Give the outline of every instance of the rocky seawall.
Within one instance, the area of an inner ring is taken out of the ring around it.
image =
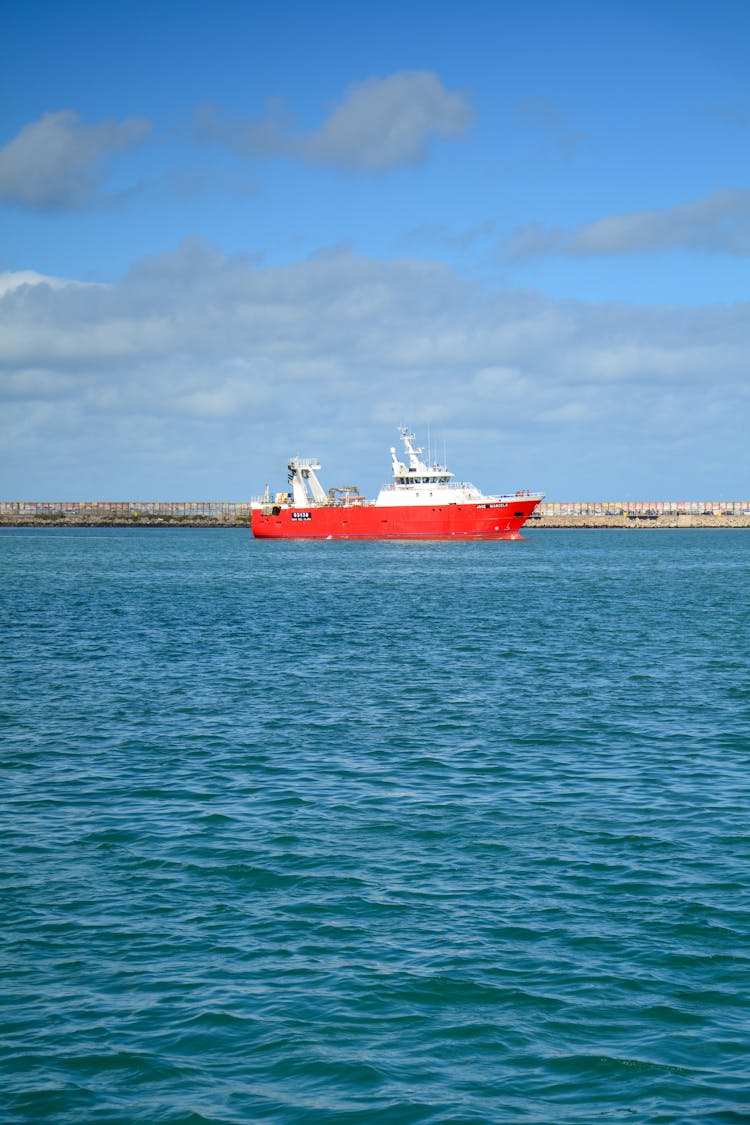
[[[533,528],[625,528],[633,530],[640,530],[674,528],[750,528],[750,515],[738,514],[715,514],[708,515],[663,513],[656,516],[635,516],[624,514],[548,515],[532,516],[525,526],[529,530]]]
[[[135,517],[131,516],[94,515],[38,514],[17,514],[9,515],[0,513],[0,527],[155,527],[218,528],[249,527],[249,516],[230,518],[210,516],[160,516],[152,515]]]

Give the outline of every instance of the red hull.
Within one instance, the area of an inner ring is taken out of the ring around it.
[[[252,509],[251,528],[256,538],[304,539],[520,539],[520,529],[539,502],[539,497],[518,496],[509,502],[495,503],[459,503],[432,507],[428,505],[408,505],[388,507],[371,505],[336,505],[305,508],[278,508],[265,515],[262,509]]]

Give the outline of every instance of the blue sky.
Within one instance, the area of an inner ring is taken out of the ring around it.
[[[3,398],[0,494],[5,498],[244,498],[283,481],[288,454],[319,455],[325,484],[354,480],[371,492],[385,479],[396,425],[407,424],[446,448],[453,471],[489,490],[535,488],[554,498],[746,498],[750,493],[748,446],[750,350],[750,6],[746,3],[298,3],[50,4],[31,1],[5,10],[0,65],[0,387]]]

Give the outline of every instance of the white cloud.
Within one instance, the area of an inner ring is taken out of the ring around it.
[[[91,284],[41,274],[32,270],[24,270],[20,271],[0,271],[0,297],[14,289],[27,285],[47,285],[53,288],[59,288],[71,285]]]
[[[131,495],[159,469],[162,494],[240,496],[283,469],[285,455],[296,452],[326,453],[330,480],[347,479],[365,459],[375,477],[355,481],[370,488],[384,475],[383,452],[399,422],[448,434],[455,470],[490,487],[545,487],[552,492],[593,496],[615,490],[614,480],[639,481],[646,472],[698,477],[703,450],[710,446],[731,492],[750,491],[745,445],[750,411],[750,310],[745,306],[680,309],[558,302],[532,291],[485,291],[440,265],[409,261],[379,262],[340,250],[281,267],[264,267],[193,241],[166,255],[142,261],[119,284],[96,287],[6,282],[0,302],[0,389],[7,397],[0,412],[14,458],[5,463],[15,496],[30,495],[23,482],[39,478],[38,495],[49,494],[67,480],[66,493]],[[677,434],[690,452],[679,463],[664,460]],[[652,496],[672,490],[656,480]]]
[[[449,138],[460,136],[468,126],[471,115],[466,95],[446,91],[437,75],[423,71],[400,72],[385,78],[371,78],[348,89],[344,98],[318,131],[307,138],[301,149],[311,160],[371,172],[377,172],[409,164],[416,164],[424,161],[428,139],[434,136]]]
[[[350,86],[319,128],[308,131],[298,130],[293,119],[278,101],[270,102],[264,117],[228,120],[213,106],[203,106],[197,116],[198,135],[223,144],[246,156],[286,155],[308,163],[328,165],[355,172],[380,173],[396,168],[423,163],[432,138],[457,139],[463,135],[471,124],[472,112],[466,92],[449,92],[436,74],[426,71],[404,71],[381,78],[372,77]]]
[[[77,113],[67,109],[45,114],[38,120],[25,125],[17,135],[0,149],[0,200],[35,210],[72,210],[91,206],[107,198],[100,195],[100,189],[105,177],[107,159],[119,150],[143,140],[151,128],[147,120],[132,118],[119,122],[111,120],[95,124],[85,124]]]
[[[696,201],[677,204],[670,208],[646,209],[624,214],[608,216],[569,231],[533,224],[517,229],[504,245],[505,254],[512,259],[520,260],[549,255],[584,256],[618,255],[679,249],[737,256],[750,256],[750,190],[718,190]]]

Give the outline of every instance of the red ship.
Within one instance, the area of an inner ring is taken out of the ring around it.
[[[519,539],[521,527],[543,498],[543,493],[517,492],[511,495],[484,495],[475,485],[455,481],[445,465],[435,463],[428,465],[421,459],[422,449],[414,446],[415,435],[404,428],[399,428],[406,460],[399,460],[395,448],[391,447],[393,481],[379,491],[376,501],[368,501],[354,485],[324,491],[316,474],[322,467],[316,459],[292,458],[288,463],[289,491],[277,493],[273,500],[267,488],[264,498],[252,502],[251,529],[256,538],[304,539]]]

